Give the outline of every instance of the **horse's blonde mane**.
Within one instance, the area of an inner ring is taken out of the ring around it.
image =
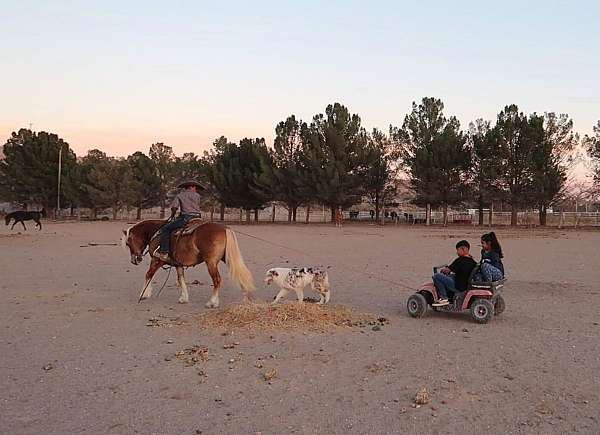
[[[126,250],[128,249],[126,245],[126,243],[130,235],[130,231],[135,227],[143,223],[149,221],[153,221],[157,219],[146,219],[141,221],[140,221],[128,227],[122,235],[121,238],[121,243],[122,247]]]
[[[128,248],[127,247],[126,243],[129,237],[130,231],[133,227],[134,226],[138,224],[134,224],[134,225],[129,226],[121,236],[121,245],[123,249],[127,251]]]

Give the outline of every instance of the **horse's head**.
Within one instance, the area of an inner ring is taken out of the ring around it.
[[[139,222],[126,230],[123,230],[122,243],[123,247],[128,248],[131,257],[131,261],[134,265],[138,265],[143,261],[144,251],[157,231],[167,221],[161,220],[146,220]]]
[[[141,263],[143,259],[144,251],[147,245],[147,241],[142,237],[140,236],[139,231],[136,231],[136,226],[134,226],[127,229],[128,230],[123,230],[122,243],[123,246],[129,249],[132,264],[137,265]]]

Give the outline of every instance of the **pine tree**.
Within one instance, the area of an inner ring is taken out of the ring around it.
[[[478,221],[479,225],[483,225],[483,207],[488,204],[490,211],[490,218],[489,223],[492,224],[492,206],[494,200],[500,199],[500,187],[498,184],[498,177],[502,170],[501,150],[498,146],[498,142],[494,136],[496,130],[491,127],[491,122],[479,119],[469,125],[468,142],[471,153],[471,158],[472,164],[471,175],[469,180],[470,190],[474,195],[478,209]]]
[[[128,157],[127,160],[132,172],[132,185],[135,197],[134,202],[137,209],[137,219],[140,220],[143,207],[147,208],[160,204],[160,189],[161,181],[157,173],[155,162],[143,153],[138,151]]]
[[[596,185],[596,189],[600,189],[600,121],[598,121],[596,126],[593,127],[594,135],[590,136],[586,135],[583,140],[587,153],[591,160],[592,164],[592,168],[594,181]]]
[[[274,142],[274,149],[269,151],[269,159],[262,158],[262,173],[258,180],[259,185],[272,196],[273,200],[281,202],[288,209],[288,222],[295,221],[298,207],[302,205],[307,205],[312,196],[306,182],[306,157],[301,132],[305,125],[302,121],[296,120],[295,116],[291,115],[286,120],[279,123],[276,127],[276,134]]]
[[[105,207],[95,201],[95,199],[91,193],[93,186],[93,182],[90,178],[91,172],[97,167],[102,167],[109,158],[105,153],[97,149],[91,149],[85,156],[78,160],[76,170],[76,203],[78,207],[86,207],[90,209],[92,214],[91,218],[96,220],[98,211]]]
[[[499,177],[503,196],[511,206],[511,226],[517,225],[517,214],[519,209],[526,206],[531,198],[530,193],[532,189],[532,174],[531,161],[536,143],[540,143],[543,139],[543,125],[537,117],[527,118],[514,104],[506,107],[498,115],[494,136],[497,142],[496,146],[500,151],[499,157],[502,162],[502,168]]]
[[[362,126],[360,117],[356,114],[350,114],[347,108],[339,103],[327,106],[325,114],[315,115],[311,124],[302,128],[302,140],[305,145],[307,173],[306,180],[309,188],[314,192],[315,199],[330,207],[332,222],[337,207],[348,207],[360,201],[362,194],[360,171],[361,165],[364,158],[368,135]]]
[[[240,208],[246,210],[246,220],[250,221],[250,212],[254,210],[256,221],[258,218],[258,210],[264,206],[270,199],[269,192],[265,191],[258,181],[261,175],[263,166],[262,159],[269,159],[267,149],[264,139],[242,139],[238,145],[227,142],[226,138],[221,138],[216,141],[216,146],[210,158],[212,164],[209,174],[210,181],[218,193],[220,199],[226,206]]]
[[[441,100],[425,97],[419,105],[413,103],[413,111],[406,116],[401,130],[392,128],[393,137],[402,145],[402,159],[410,177],[411,185],[415,192],[415,203],[421,205],[429,205],[442,207],[444,214],[444,224],[447,223],[448,206],[462,203],[465,199],[466,181],[471,164],[469,151],[466,145],[466,137],[460,130],[459,121],[454,117],[446,118],[443,113],[444,106]]]
[[[174,181],[175,156],[171,147],[168,146],[163,143],[156,143],[151,145],[149,152],[149,157],[154,161],[157,175],[160,180],[160,186],[159,190],[161,211],[159,216],[164,219],[167,199],[167,194]]]
[[[112,207],[113,219],[116,219],[119,211],[125,206],[129,204],[134,204],[137,199],[137,193],[135,189],[135,183],[131,167],[127,160],[109,157],[100,161],[92,169],[89,174],[87,188],[89,196],[92,202],[97,207],[103,208]]]
[[[545,227],[546,221],[547,209],[557,201],[561,199],[567,178],[567,172],[573,162],[573,152],[579,140],[578,136],[573,131],[573,122],[566,113],[558,116],[554,113],[547,113],[542,117],[534,114],[530,116],[530,124],[535,121],[537,135],[535,140],[530,163],[532,175],[532,186],[530,194],[532,202],[538,206],[539,224]],[[539,136],[540,124],[542,124],[541,131],[541,140]]]
[[[379,221],[380,212],[383,205],[396,194],[396,189],[395,181],[398,173],[398,167],[397,162],[399,154],[394,142],[389,139],[385,134],[375,128],[369,136],[363,161],[363,168],[361,172],[362,183],[365,193],[375,207],[375,220]]]
[[[62,149],[61,162],[61,193],[60,204],[66,204],[72,201],[75,195],[73,179],[76,165],[76,156],[67,143],[55,134],[44,132],[33,132],[27,129],[20,129],[18,133],[13,133],[4,146],[3,151],[5,158],[0,161],[0,191],[2,196],[8,200],[23,203],[31,202],[42,206],[52,215],[57,204],[58,190],[58,174],[59,150]]]

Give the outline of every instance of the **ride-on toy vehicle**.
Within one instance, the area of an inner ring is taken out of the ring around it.
[[[499,315],[505,310],[505,302],[501,294],[506,279],[493,282],[478,282],[473,280],[479,270],[479,266],[473,270],[469,279],[469,285],[467,291],[461,292],[449,292],[449,305],[438,307],[431,307],[435,311],[460,312],[469,310],[474,321],[478,323],[486,323],[490,321],[494,315]],[[427,310],[427,306],[430,306],[439,300],[436,289],[432,281],[424,284],[416,293],[410,296],[407,302],[407,309],[410,316],[418,318],[423,316]],[[433,267],[433,274],[437,273],[443,266]]]

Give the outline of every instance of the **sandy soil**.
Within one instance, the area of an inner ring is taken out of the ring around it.
[[[239,234],[240,247],[258,284],[265,270],[276,265],[331,265],[332,301],[389,318],[389,323],[378,332],[364,327],[333,333],[224,334],[199,328],[193,316],[202,311],[209,294],[208,275],[203,265],[188,271],[188,280],[201,282],[191,286],[190,305],[179,305],[173,275],[160,297],[136,304],[146,264],[132,267],[120,246],[80,246],[90,243],[117,243],[123,223],[46,223],[43,231],[20,234],[1,228],[0,383],[0,434],[69,433],[158,433],[181,434],[214,433],[600,433],[600,303],[599,232],[498,231],[506,252],[510,279],[505,292],[507,311],[487,325],[475,325],[467,315],[429,313],[422,319],[409,318],[404,307],[411,290],[367,276],[364,272],[416,287],[431,274],[431,265],[444,263],[453,257],[453,246],[458,237],[478,242],[479,231],[468,228],[434,229],[403,227],[346,226],[343,231],[327,226],[245,226],[233,228],[308,252],[303,256]],[[207,361],[178,358],[173,354],[195,345],[208,348]],[[226,277],[221,303],[238,302],[242,297]],[[423,387],[429,391],[432,403],[413,409],[414,394]],[[277,290],[261,287],[257,296],[270,300]],[[276,377],[266,383],[263,372],[276,368]],[[166,275],[162,270],[155,281],[155,288],[160,287]]]

